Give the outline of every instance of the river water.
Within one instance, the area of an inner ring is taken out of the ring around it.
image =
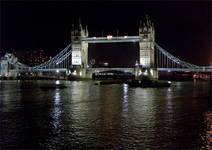
[[[127,84],[107,85],[94,85],[94,81],[59,81],[69,87],[65,89],[58,89],[44,90],[39,87],[50,84],[56,81],[0,81],[0,149],[83,149],[163,149],[197,149],[204,147],[205,143],[207,127],[207,122],[204,115],[208,110],[208,86],[207,82],[201,82],[197,83],[189,82],[174,82],[170,88],[130,88]]]

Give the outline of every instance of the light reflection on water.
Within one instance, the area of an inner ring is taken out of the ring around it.
[[[1,81],[0,92],[0,117],[2,126],[0,144],[4,147],[10,149],[14,148],[25,149],[35,148],[52,149],[96,148],[100,149],[104,148],[108,149],[112,148],[121,149],[131,149],[132,147],[142,149],[194,149],[202,144],[200,138],[206,136],[205,129],[204,114],[207,109],[207,83],[199,83],[185,82],[183,83],[179,82],[173,83],[173,86],[169,88],[131,88],[126,84],[116,85],[96,85],[92,82],[80,82],[60,81],[60,84],[64,83],[68,87],[67,89],[41,90],[39,87],[44,84],[56,83],[52,81],[18,81]]]
[[[122,105],[123,109],[122,107],[123,111],[123,116],[127,117],[128,107],[128,84],[123,84],[123,101],[122,103],[123,107]]]
[[[57,129],[59,127],[60,123],[61,110],[60,106],[61,108],[60,103],[60,90],[58,89],[55,90],[55,95],[53,101],[53,105],[54,105],[52,109],[54,110],[52,110],[53,124],[55,129]]]

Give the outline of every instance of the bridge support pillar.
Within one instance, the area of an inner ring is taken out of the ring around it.
[[[146,71],[143,73],[149,77],[149,78],[154,79],[158,79],[158,72],[156,68],[148,68],[147,71]]]
[[[87,78],[88,79],[92,79],[92,70],[91,70],[87,68],[76,68],[72,71],[72,75],[78,78],[85,78],[83,79]]]
[[[81,71],[81,78],[87,78],[87,69],[86,68],[82,68]]]
[[[141,76],[141,68],[137,67],[136,67],[134,71],[136,81],[137,79],[138,81],[140,74]]]
[[[147,20],[142,23],[140,21],[139,32],[139,38],[140,36],[139,47],[140,59],[139,61],[141,66],[147,68],[153,68],[154,66],[154,49],[155,35],[154,24],[147,18],[145,19]]]
[[[139,79],[140,76],[146,76],[152,79],[158,79],[158,70],[155,68],[135,68],[135,79]]]

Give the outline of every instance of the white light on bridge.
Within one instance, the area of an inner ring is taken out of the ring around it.
[[[96,39],[96,37],[93,37],[93,39]]]
[[[148,75],[148,71],[146,70],[145,69],[144,75],[147,76]]]
[[[76,75],[77,75],[77,73],[75,69],[73,73],[71,74]]]
[[[113,39],[112,38],[112,35],[108,35],[107,38],[109,40]]]
[[[153,69],[150,69],[150,73],[152,77],[153,75]]]
[[[56,72],[57,73],[61,72],[57,69]]]
[[[59,85],[60,83],[59,79],[58,81],[57,79],[55,82],[56,85]]]
[[[124,38],[127,38],[127,36],[124,36]]]
[[[82,71],[80,71],[79,75],[82,76]]]
[[[138,75],[140,76],[142,73],[142,71],[140,69]]]

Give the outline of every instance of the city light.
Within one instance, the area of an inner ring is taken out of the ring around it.
[[[56,72],[57,73],[61,72],[57,69]]]

